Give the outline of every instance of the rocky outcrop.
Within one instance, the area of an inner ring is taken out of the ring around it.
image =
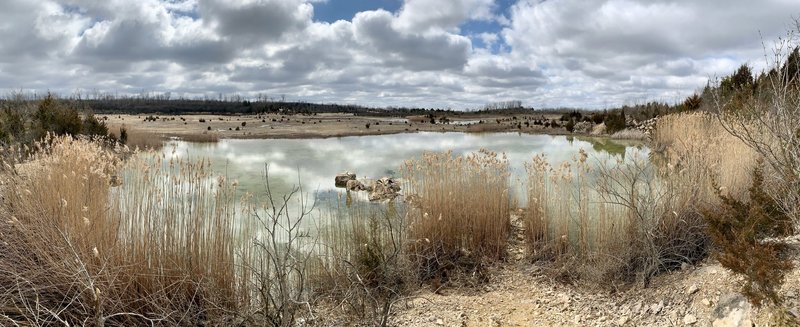
[[[399,184],[393,179],[388,177],[384,177],[380,179],[375,181],[372,186],[368,197],[370,201],[377,201],[381,200],[392,199],[399,195],[398,193],[401,189]]]
[[[718,304],[713,313],[715,319],[712,324],[713,327],[749,327],[753,326],[750,314],[751,308],[750,304],[746,298],[741,294],[737,293],[733,293],[721,297]]]
[[[632,121],[631,127],[642,132],[648,137],[651,137],[653,130],[654,130],[659,117],[655,117],[641,122],[636,121]]]
[[[348,172],[344,172],[344,173],[337,174],[335,177],[335,187],[346,187],[348,182],[352,180],[356,180],[356,174]]]
[[[355,179],[351,179],[353,180],[348,180],[346,183],[346,189],[349,191],[362,191],[367,189],[365,185],[361,182]]]
[[[594,125],[592,122],[588,121],[583,121],[576,123],[574,127],[574,132],[576,133],[589,134],[593,131]]]

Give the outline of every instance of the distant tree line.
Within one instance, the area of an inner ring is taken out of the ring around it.
[[[0,144],[8,144],[12,143],[29,144],[43,138],[48,134],[77,136],[82,135],[92,137],[109,138],[110,134],[104,121],[95,117],[91,110],[78,106],[73,103],[60,100],[49,94],[38,101],[6,99],[0,103]]]

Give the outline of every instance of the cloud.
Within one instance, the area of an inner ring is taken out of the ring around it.
[[[359,44],[373,51],[374,56],[380,58],[383,63],[390,65],[398,65],[413,71],[422,70],[462,69],[466,62],[471,48],[471,41],[466,37],[441,31],[415,32],[407,32],[397,27],[399,19],[388,12],[383,10],[358,13],[353,19],[353,26],[356,39]]]
[[[22,88],[69,93],[77,89],[95,89],[107,92],[136,93],[143,90],[197,96],[222,93],[286,95],[288,99],[365,104],[370,106],[477,107],[488,102],[518,99],[530,106],[578,106],[595,108],[651,100],[677,101],[706,84],[708,77],[727,74],[743,62],[763,68],[762,35],[767,44],[788,31],[792,16],[800,13],[795,1],[783,0],[748,1],[616,0],[503,1],[491,0],[405,0],[395,13],[379,9],[353,12],[352,19],[329,23],[314,20],[314,7],[324,0],[6,0],[0,13],[0,91]]]
[[[494,1],[490,0],[453,0],[449,1],[431,0],[406,0],[397,18],[398,19],[397,26],[403,30],[412,31],[423,31],[431,29],[453,30],[469,19],[482,20],[492,20],[494,17],[493,13]]]
[[[289,32],[301,30],[310,24],[313,13],[313,5],[297,0],[242,0],[238,1],[216,0],[199,0],[198,6],[200,14],[206,24],[214,28],[219,34],[235,43],[259,45],[266,41],[276,41]]]

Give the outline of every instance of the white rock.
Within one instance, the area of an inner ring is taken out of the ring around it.
[[[695,315],[691,314],[687,314],[683,319],[684,326],[685,325],[691,325],[696,323],[697,321],[697,319]]]
[[[656,304],[653,304],[650,308],[650,310],[652,314],[656,314],[660,313],[663,308],[664,304],[663,300]]]
[[[715,319],[712,324],[712,327],[750,327],[753,325],[750,314],[751,308],[750,304],[744,296],[737,293],[733,293],[721,297],[713,313]]]
[[[700,288],[696,285],[698,284],[693,284],[687,289],[686,294],[689,295],[696,293],[699,289]]]
[[[706,306],[711,306],[711,302],[707,298],[703,298],[701,301],[702,304]]]
[[[617,320],[617,324],[620,326],[624,326],[628,321],[630,319],[626,316],[622,316]]]

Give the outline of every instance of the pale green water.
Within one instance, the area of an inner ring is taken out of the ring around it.
[[[412,133],[405,134],[348,137],[319,139],[254,139],[248,140],[228,139],[215,143],[193,143],[178,141],[170,142],[163,150],[165,157],[197,159],[202,158],[210,159],[215,172],[239,183],[239,190],[257,195],[264,194],[264,169],[269,164],[270,180],[274,192],[281,195],[299,182],[303,189],[317,199],[324,201],[335,195],[334,177],[338,172],[348,171],[356,173],[359,178],[379,178],[385,176],[397,176],[404,160],[419,158],[425,152],[439,152],[452,150],[455,155],[466,155],[482,148],[507,155],[512,173],[512,185],[525,179],[524,162],[530,162],[533,156],[544,153],[553,165],[573,158],[582,147],[588,154],[591,162],[611,161],[636,155],[647,155],[649,149],[637,142],[622,142],[605,139],[511,133],[490,133],[480,134],[458,133]]]

